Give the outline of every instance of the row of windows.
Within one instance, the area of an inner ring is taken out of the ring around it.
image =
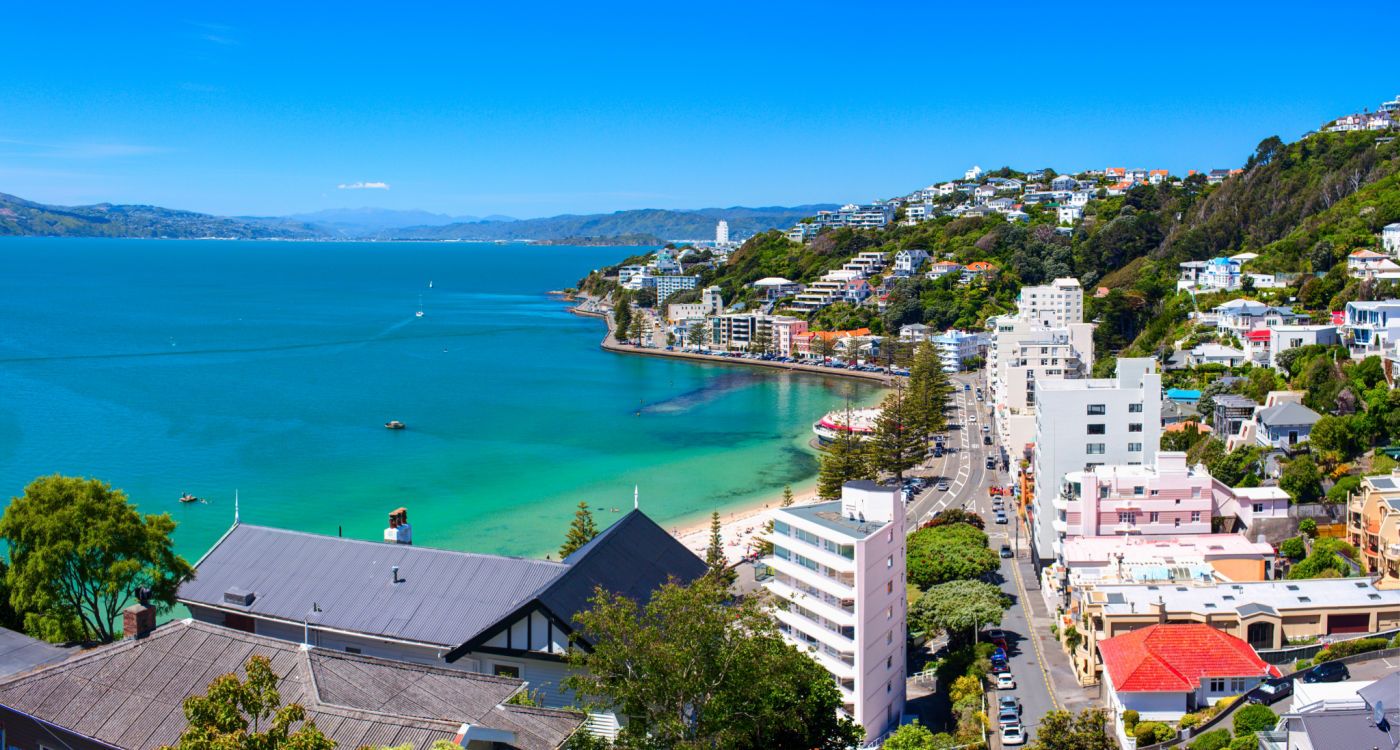
[[[1107,415],[1106,404],[1088,404],[1086,413],[1091,416]],[[1143,412],[1143,403],[1129,403],[1129,413],[1139,413]]]
[[[776,535],[793,537],[810,545],[821,548],[830,553],[849,559],[854,559],[854,545],[840,544],[831,540],[821,538],[805,530],[793,527],[785,522],[773,520],[773,530]]]
[[[1106,444],[1102,443],[1090,443],[1085,445],[1085,451],[1086,455],[1103,455],[1106,451]],[[1128,452],[1141,452],[1143,449],[1143,443],[1128,443]]]
[[[1119,523],[1135,523],[1139,513],[1135,511],[1121,511],[1117,514]],[[1199,523],[1202,519],[1202,511],[1191,511],[1191,523]],[[1160,512],[1149,512],[1149,523],[1160,523]],[[1181,520],[1179,517],[1175,519],[1175,526],[1180,526]]]

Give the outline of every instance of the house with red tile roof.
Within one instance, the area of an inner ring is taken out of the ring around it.
[[[1110,713],[1120,722],[1123,711],[1136,710],[1142,720],[1177,721],[1185,714],[1216,703],[1222,699],[1243,694],[1265,679],[1281,675],[1278,668],[1264,662],[1247,642],[1205,623],[1155,624],[1101,641],[1098,646],[1103,662],[1104,687]]]

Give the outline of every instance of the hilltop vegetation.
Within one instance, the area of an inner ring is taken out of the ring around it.
[[[288,220],[236,219],[142,205],[99,204],[90,206],[66,207],[41,204],[0,193],[0,235],[144,238],[166,238],[313,239],[322,236],[322,232],[310,225]]]
[[[642,235],[663,238],[713,238],[717,220],[724,219],[729,223],[731,235],[739,236],[758,233],[777,227],[786,227],[831,205],[806,205],[797,207],[727,208],[712,208],[689,211],[653,209],[621,211],[607,214],[567,215],[533,219],[456,223],[443,226],[405,228],[379,233],[380,238],[392,239],[538,240],[568,237],[611,238]]]

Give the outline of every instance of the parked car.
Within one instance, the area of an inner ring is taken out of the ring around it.
[[[1270,705],[1293,693],[1293,677],[1278,677],[1264,681],[1250,694],[1249,702]]]
[[[1017,725],[1005,726],[1001,727],[1001,742],[1003,746],[1016,746],[1024,744],[1028,738],[1024,730],[1018,723]]]
[[[1007,515],[1003,512],[998,512],[995,516],[995,523],[1000,524],[1008,524],[1009,522]]]
[[[1000,557],[1004,559],[1012,558],[1013,554],[1012,550],[1009,544],[1002,544],[1000,548]]]
[[[993,642],[1002,641],[1006,640],[1006,632],[998,628],[991,628],[982,633],[986,641]]]
[[[945,492],[949,490],[950,485],[947,480],[940,480],[936,486],[939,491]]]
[[[1005,648],[998,645],[994,650],[991,659],[994,660],[1005,660],[1007,656]]]
[[[992,439],[990,435],[983,435],[983,441],[984,445],[992,445]]]
[[[1019,726],[1021,722],[1019,712],[1013,709],[1003,709],[998,714],[997,721],[1000,726]]]
[[[1009,664],[1004,660],[994,660],[992,663],[992,671],[994,674],[998,674],[1010,672]]]
[[[998,698],[998,711],[1010,708],[1015,710],[1019,713],[1022,709],[1019,699],[1012,695],[1000,695]]]
[[[1009,672],[996,675],[996,689],[1001,690],[1010,690],[1015,689],[1016,685],[1013,675]]]
[[[1325,662],[1308,670],[1301,678],[1304,683],[1316,683],[1339,682],[1349,679],[1350,675],[1346,665],[1339,662]]]

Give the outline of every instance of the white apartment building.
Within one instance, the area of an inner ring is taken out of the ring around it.
[[[1033,527],[1036,533],[1031,556],[1039,566],[1061,558],[1066,530],[1055,525],[1068,514],[1068,503],[1060,491],[1066,474],[1073,471],[1090,471],[1099,466],[1112,465],[1140,466],[1155,461],[1161,433],[1161,375],[1156,372],[1156,361],[1150,358],[1119,358],[1116,378],[1094,379],[1051,380],[1038,384],[1035,395],[1034,484]]]
[[[1093,323],[1072,323],[1063,327],[1050,328],[1019,316],[1003,316],[989,320],[993,330],[987,352],[990,397],[997,426],[997,436],[1013,460],[1025,454],[1035,435],[1035,396],[1038,384],[1060,380],[1086,377],[1093,367]]]
[[[719,220],[716,226],[715,245],[726,245],[730,242],[729,227],[726,220]]]
[[[1084,311],[1083,290],[1078,279],[1066,277],[1056,279],[1048,285],[1022,287],[1018,299],[1019,316],[1045,327],[1061,327],[1076,323],[1082,323]]]
[[[773,513],[773,531],[765,536],[773,545],[773,554],[764,560],[775,574],[763,584],[776,598],[774,614],[783,635],[831,673],[841,693],[844,711],[864,728],[867,742],[874,741],[899,724],[905,701],[906,586],[905,563],[906,519],[900,490],[865,480],[845,483],[840,500],[778,509]]]
[[[656,298],[658,303],[663,302],[673,294],[677,292],[695,288],[699,280],[699,276],[666,275],[655,277],[654,283],[656,290]]]
[[[667,306],[667,319],[672,322],[680,322],[695,319],[701,319],[722,313],[724,309],[720,287],[712,286],[703,290],[700,303],[675,303]]]

